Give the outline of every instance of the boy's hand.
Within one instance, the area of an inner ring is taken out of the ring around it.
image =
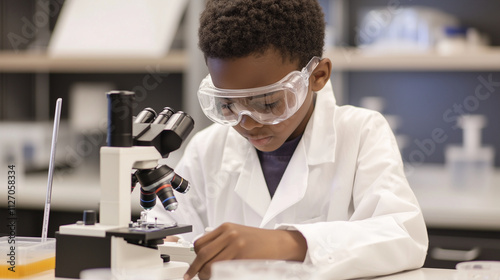
[[[237,259],[267,259],[288,260],[303,261],[305,257],[307,249],[306,241],[300,232],[296,231],[274,230],[269,230],[229,223],[226,223],[201,237],[195,242],[194,246],[197,256],[186,273],[183,279],[191,279],[198,273],[199,279],[209,279],[211,272],[211,264],[217,261]]]

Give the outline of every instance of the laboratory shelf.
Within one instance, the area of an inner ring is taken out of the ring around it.
[[[331,59],[334,71],[393,71],[397,70],[412,71],[500,71],[500,47],[492,47],[480,51],[448,55],[443,55],[433,51],[422,53],[385,53],[365,51],[357,48],[349,47],[336,47],[326,51],[325,56]],[[43,52],[28,52],[0,51],[0,72],[60,72],[83,73],[123,73],[155,71],[176,72],[184,72],[188,66],[188,56],[184,50],[172,50],[166,56],[158,58],[150,57],[52,57]]]
[[[43,52],[37,52],[21,51],[17,52],[11,51],[0,51],[0,72],[24,72],[28,73],[39,72],[60,72],[83,73],[137,73],[156,72],[160,71],[165,72],[182,72],[186,70],[187,66],[187,56],[185,51],[179,50],[173,50],[163,57],[107,57],[88,57],[84,56],[52,57]]]
[[[326,51],[325,56],[331,59],[334,71],[393,71],[397,70],[408,71],[500,71],[500,47],[492,47],[481,50],[463,53],[446,55],[440,54],[434,51],[409,53],[386,53],[370,51],[349,47],[336,47]]]

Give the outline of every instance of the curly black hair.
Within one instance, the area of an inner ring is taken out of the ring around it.
[[[313,56],[322,57],[324,45],[325,27],[325,21],[323,11],[317,0],[208,0],[206,8],[200,16],[199,39],[199,46],[206,57],[223,59],[230,58],[239,58],[256,54],[261,54],[271,48],[278,51],[282,55],[283,59],[292,62],[298,61],[300,68],[305,66]]]

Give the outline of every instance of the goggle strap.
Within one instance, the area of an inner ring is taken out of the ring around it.
[[[315,56],[314,56],[302,70],[301,72],[306,76],[309,77],[317,66],[321,60],[319,57]]]

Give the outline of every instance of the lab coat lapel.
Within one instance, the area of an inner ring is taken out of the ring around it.
[[[301,139],[285,171],[271,202],[268,210],[265,215],[261,225],[263,227],[279,214],[299,201],[304,197],[307,188],[308,176],[308,166],[307,159],[303,143]]]
[[[252,209],[263,218],[268,208],[271,200],[255,148],[246,140],[234,131],[229,132],[226,146],[224,150],[224,157],[221,169],[227,172],[240,173],[234,188],[235,193]]]
[[[304,145],[306,150],[308,164],[313,165],[329,162],[335,162],[336,135],[335,122],[334,118],[335,114],[336,102],[330,80],[322,90],[317,93],[316,104],[323,104],[320,106],[316,106],[313,114],[307,126],[303,136]],[[327,131],[333,131],[333,133],[324,133]]]

